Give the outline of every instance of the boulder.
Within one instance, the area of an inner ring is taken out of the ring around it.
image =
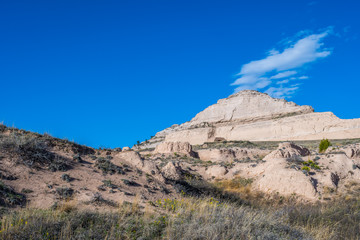
[[[295,144],[290,142],[283,142],[285,143],[280,143],[278,149],[265,156],[264,160],[278,159],[281,158],[292,159],[298,157],[306,156],[310,155],[310,151],[306,148]]]
[[[129,147],[123,147],[122,151],[130,151],[132,149]]]
[[[143,160],[139,154],[138,152],[134,151],[123,151],[115,155],[115,157],[113,161],[116,162],[117,158],[120,158],[118,159],[123,160],[136,167],[139,167],[143,165]]]
[[[175,153],[188,156],[195,156],[194,152],[192,150],[192,146],[187,142],[163,142],[156,147],[154,151],[155,155],[156,153],[165,154],[173,154]]]
[[[183,180],[183,171],[179,164],[176,164],[172,162],[169,162],[168,164],[164,166],[161,170],[161,172],[164,178],[175,181],[178,181]]]
[[[289,168],[285,168],[283,164],[280,163],[274,164],[267,163],[265,169],[255,182],[253,184],[254,188],[268,194],[278,193],[282,195],[290,195],[295,194],[303,197],[307,199],[316,199],[317,194],[316,185],[312,182],[310,177],[306,176],[302,171],[298,171]],[[285,161],[283,159],[279,161]]]

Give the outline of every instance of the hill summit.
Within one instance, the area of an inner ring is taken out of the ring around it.
[[[360,137],[360,119],[343,120],[338,118],[331,112],[316,113],[311,106],[300,106],[293,102],[290,102],[283,99],[272,98],[268,94],[250,90],[244,90],[217,101],[217,103],[210,106],[196,115],[191,121],[178,125],[174,125],[158,133],[146,143],[141,144],[139,148],[153,148],[162,142],[185,141],[191,144],[202,144],[205,142],[213,142],[217,140],[230,140],[273,141],[296,140],[315,140],[324,138],[339,139]]]

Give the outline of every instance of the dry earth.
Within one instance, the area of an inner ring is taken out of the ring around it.
[[[318,141],[301,142],[309,148],[292,143],[264,142],[260,143],[242,142],[216,142],[193,146],[185,142],[162,143],[153,151],[141,151],[114,149],[94,149],[67,141],[3,126],[0,136],[0,171],[3,184],[10,187],[20,196],[26,196],[27,207],[49,208],[68,198],[74,199],[79,207],[91,209],[111,209],[119,203],[137,201],[144,205],[149,202],[167,198],[177,199],[183,194],[195,195],[201,194],[201,190],[195,189],[186,182],[193,179],[208,181],[215,181],[239,178],[248,179],[254,192],[258,191],[270,195],[275,194],[295,197],[300,201],[327,201],[341,195],[350,195],[360,181],[360,145],[358,140],[334,140],[333,145],[324,153],[318,153]],[[11,204],[14,200],[7,196],[2,196],[6,204]]]

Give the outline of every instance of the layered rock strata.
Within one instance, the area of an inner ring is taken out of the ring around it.
[[[294,103],[281,99],[273,98],[266,94],[250,90],[245,90],[218,101],[216,104],[210,106],[195,116],[191,121],[179,125],[175,125],[158,133],[146,144],[142,144],[139,148],[153,148],[162,142],[188,142],[193,145],[202,144],[205,142],[212,142],[217,139],[221,139],[229,141],[246,140],[253,141],[277,141],[300,140],[315,140],[324,138],[335,139],[341,139],[360,138],[360,119],[352,119],[346,120],[340,119],[330,112],[316,113],[311,106],[300,106]]]

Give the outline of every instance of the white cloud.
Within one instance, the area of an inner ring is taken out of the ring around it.
[[[279,51],[275,49],[271,49],[268,53],[270,55],[274,55],[279,54]]]
[[[269,78],[272,79],[279,79],[284,78],[297,74],[297,71],[284,71],[286,72],[281,72]]]
[[[330,55],[331,51],[323,48],[323,39],[331,33],[332,28],[328,28],[328,29],[318,34],[309,34],[308,31],[301,31],[301,34],[297,34],[297,36],[302,36],[302,38],[296,41],[286,48],[281,51],[274,49],[270,50],[265,58],[260,60],[252,61],[242,66],[240,73],[236,75],[240,77],[234,81],[231,85],[236,86],[235,92],[237,92],[245,89],[262,90],[273,96],[278,96],[288,97],[296,91],[299,87],[282,87],[282,89],[271,87],[271,84],[278,79],[286,78],[292,76],[289,80],[302,79],[307,79],[309,76],[296,76],[304,65],[326,57]],[[278,81],[274,83],[286,84],[290,82]]]
[[[298,89],[300,87],[296,86],[292,86],[290,87],[271,87],[267,90],[265,92],[270,95],[277,98],[288,98],[292,96]]]
[[[279,85],[289,83],[290,80],[288,79],[287,79],[280,81],[277,82],[275,83]]]

